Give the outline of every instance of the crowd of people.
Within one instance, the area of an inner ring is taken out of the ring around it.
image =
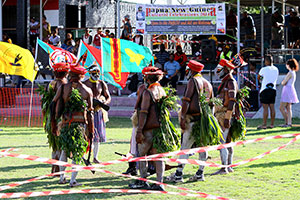
[[[133,126],[130,149],[130,153],[134,156],[144,156],[178,150],[181,145],[182,150],[191,148],[194,144],[198,147],[234,141],[243,137],[245,126],[233,127],[234,120],[240,120],[244,114],[235,110],[245,110],[241,107],[243,98],[236,99],[238,91],[238,86],[232,74],[236,66],[227,60],[222,58],[217,68],[216,72],[222,81],[218,93],[219,103],[215,100],[212,85],[200,74],[205,65],[191,59],[187,66],[187,75],[188,83],[182,101],[179,121],[182,134],[177,131],[169,118],[170,110],[178,107],[176,95],[173,90],[163,88],[159,82],[165,74],[162,70],[151,65],[143,69],[143,75],[144,83],[139,86],[135,109],[132,119]],[[53,65],[55,78],[46,89],[40,91],[43,96],[43,111],[46,122],[45,129],[52,152],[53,159],[58,159],[65,162],[70,158],[73,164],[78,164],[82,159],[87,165],[91,165],[90,157],[93,152],[93,163],[101,163],[98,159],[99,144],[106,141],[105,124],[107,116],[105,114],[111,99],[107,86],[100,78],[100,70],[96,65],[92,65],[86,69],[78,64],[72,64],[60,62]],[[149,162],[145,161],[138,161],[138,168],[136,162],[129,162],[129,168],[124,174],[137,175],[137,167],[141,177],[145,178],[156,172],[158,184],[149,185],[146,181],[138,180],[128,186],[133,189],[146,189],[164,191],[163,181],[164,177],[164,171],[171,169],[162,161]],[[233,147],[221,149],[220,154],[223,165],[230,165],[233,161]],[[178,182],[183,182],[183,171],[184,165],[178,165],[177,171],[165,179],[169,181]],[[190,180],[197,181],[204,181],[204,166],[199,166],[198,170]],[[69,184],[72,188],[80,185],[76,180],[77,172],[72,172]],[[229,167],[219,169],[214,175],[232,173],[233,169]],[[54,165],[52,169],[52,173],[66,170],[63,166],[58,167]],[[59,184],[66,184],[67,180],[63,172],[60,176]],[[208,156],[206,152],[199,154],[199,159],[206,162]],[[215,122],[204,125],[206,128],[201,129],[202,123],[210,120]],[[83,81],[84,75],[88,72],[90,76],[87,80]],[[170,55],[171,60],[164,64],[170,63],[175,55]],[[188,158],[188,155],[181,155],[181,159]],[[175,67],[180,68],[179,62]],[[88,150],[88,156],[84,155]],[[165,110],[162,106],[166,106]]]

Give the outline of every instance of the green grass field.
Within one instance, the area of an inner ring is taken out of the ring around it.
[[[208,176],[217,170],[216,168],[205,168],[206,182],[185,182],[177,185],[202,192],[234,199],[283,199],[296,200],[300,199],[300,177],[299,173],[300,165],[300,144],[297,140],[297,142],[280,151],[253,162],[235,168],[235,172],[227,175],[219,176]],[[0,136],[0,149],[4,149],[14,147],[20,149],[17,153],[33,155],[51,158],[51,152],[48,146],[46,136],[42,128],[29,128],[1,127]],[[112,118],[107,125],[107,133],[108,141],[100,146],[99,160],[104,161],[114,160],[121,158],[114,153],[115,151],[126,154],[129,149],[129,141],[131,133],[131,124],[129,119],[121,118]],[[51,166],[46,164],[14,158],[5,157],[0,159],[0,186],[17,181],[21,181],[46,174],[50,173]],[[75,189],[98,189],[102,188],[111,189],[127,189],[129,183],[134,181],[129,179],[110,175],[97,172],[93,175],[90,171],[80,171],[77,180],[85,185]],[[78,194],[47,197],[40,197],[34,199],[61,199],[65,200],[70,199],[139,199],[189,199],[179,196],[164,195],[122,194]],[[235,148],[235,152],[234,161],[236,162],[254,157],[262,153],[275,148],[288,142],[291,138],[282,139],[269,140]],[[49,178],[20,186],[2,192],[22,192],[37,191],[60,190],[70,189],[68,185],[58,185],[58,178]],[[256,131],[256,127],[262,120],[248,120],[248,130],[246,139],[252,139],[260,137],[283,134],[300,132],[300,127],[287,128],[277,128]],[[125,171],[127,167],[127,163],[106,166],[105,169],[117,172],[121,172]],[[187,165],[184,171],[185,181],[197,171],[197,166]],[[209,161],[220,163],[219,152],[212,151],[208,154],[213,158]],[[300,124],[300,119],[295,119],[293,124]],[[164,173],[168,175],[176,170],[174,169]],[[167,191],[181,191],[170,188],[166,188]],[[279,120],[275,124],[280,124],[283,122]],[[197,159],[196,154],[190,158]],[[155,175],[150,178],[155,179]]]

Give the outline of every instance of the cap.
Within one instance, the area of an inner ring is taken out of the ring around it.
[[[197,72],[201,72],[203,70],[204,66],[203,64],[194,60],[190,60],[187,66],[192,70]]]
[[[68,63],[60,62],[58,63],[56,63],[52,66],[54,71],[59,72],[68,72],[70,69],[70,65]]]
[[[221,59],[219,63],[219,65],[223,66],[224,67],[230,68],[231,69],[235,69],[235,65],[233,64],[229,61],[225,59]]]
[[[145,75],[163,75],[163,71],[156,67],[152,66],[147,66],[149,67],[145,67],[142,71],[142,74]]]
[[[73,64],[72,66],[71,64],[70,71],[77,74],[84,75],[87,73],[87,70],[82,66],[75,64]]]

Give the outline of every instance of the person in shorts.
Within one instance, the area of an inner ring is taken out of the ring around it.
[[[260,92],[260,102],[262,103],[263,109],[263,124],[257,128],[260,129],[273,128],[274,126],[275,114],[275,109],[274,107],[276,95],[276,83],[278,78],[279,72],[277,67],[273,65],[273,59],[271,55],[266,55],[265,58],[265,67],[261,68],[260,72],[259,70],[258,80],[262,80],[262,82]],[[270,126],[267,126],[267,122],[269,111],[270,109],[271,122]]]

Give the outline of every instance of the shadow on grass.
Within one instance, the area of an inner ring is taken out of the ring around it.
[[[269,168],[277,166],[281,166],[292,165],[300,164],[300,159],[295,159],[297,160],[293,160],[282,162],[271,162],[258,164],[254,164],[247,167],[248,168]]]
[[[266,135],[270,134],[279,133],[286,134],[283,132],[290,131],[288,132],[296,131],[292,129],[294,128],[286,129],[281,128],[279,129],[275,129],[277,130],[272,129],[260,130],[249,130],[249,133],[246,133],[247,136],[262,135]]]
[[[21,169],[21,170],[25,169],[40,168],[49,168],[49,174],[50,172],[51,166],[48,164],[31,164],[31,165],[15,166],[0,167],[1,172],[2,171],[9,172],[7,171],[17,170]],[[1,178],[0,181],[1,183]]]
[[[45,145],[36,145],[28,146],[30,145],[26,146],[11,146],[1,147],[0,151],[1,150],[3,149],[14,148],[20,149],[23,148],[35,148],[46,147],[50,146],[47,144]]]

